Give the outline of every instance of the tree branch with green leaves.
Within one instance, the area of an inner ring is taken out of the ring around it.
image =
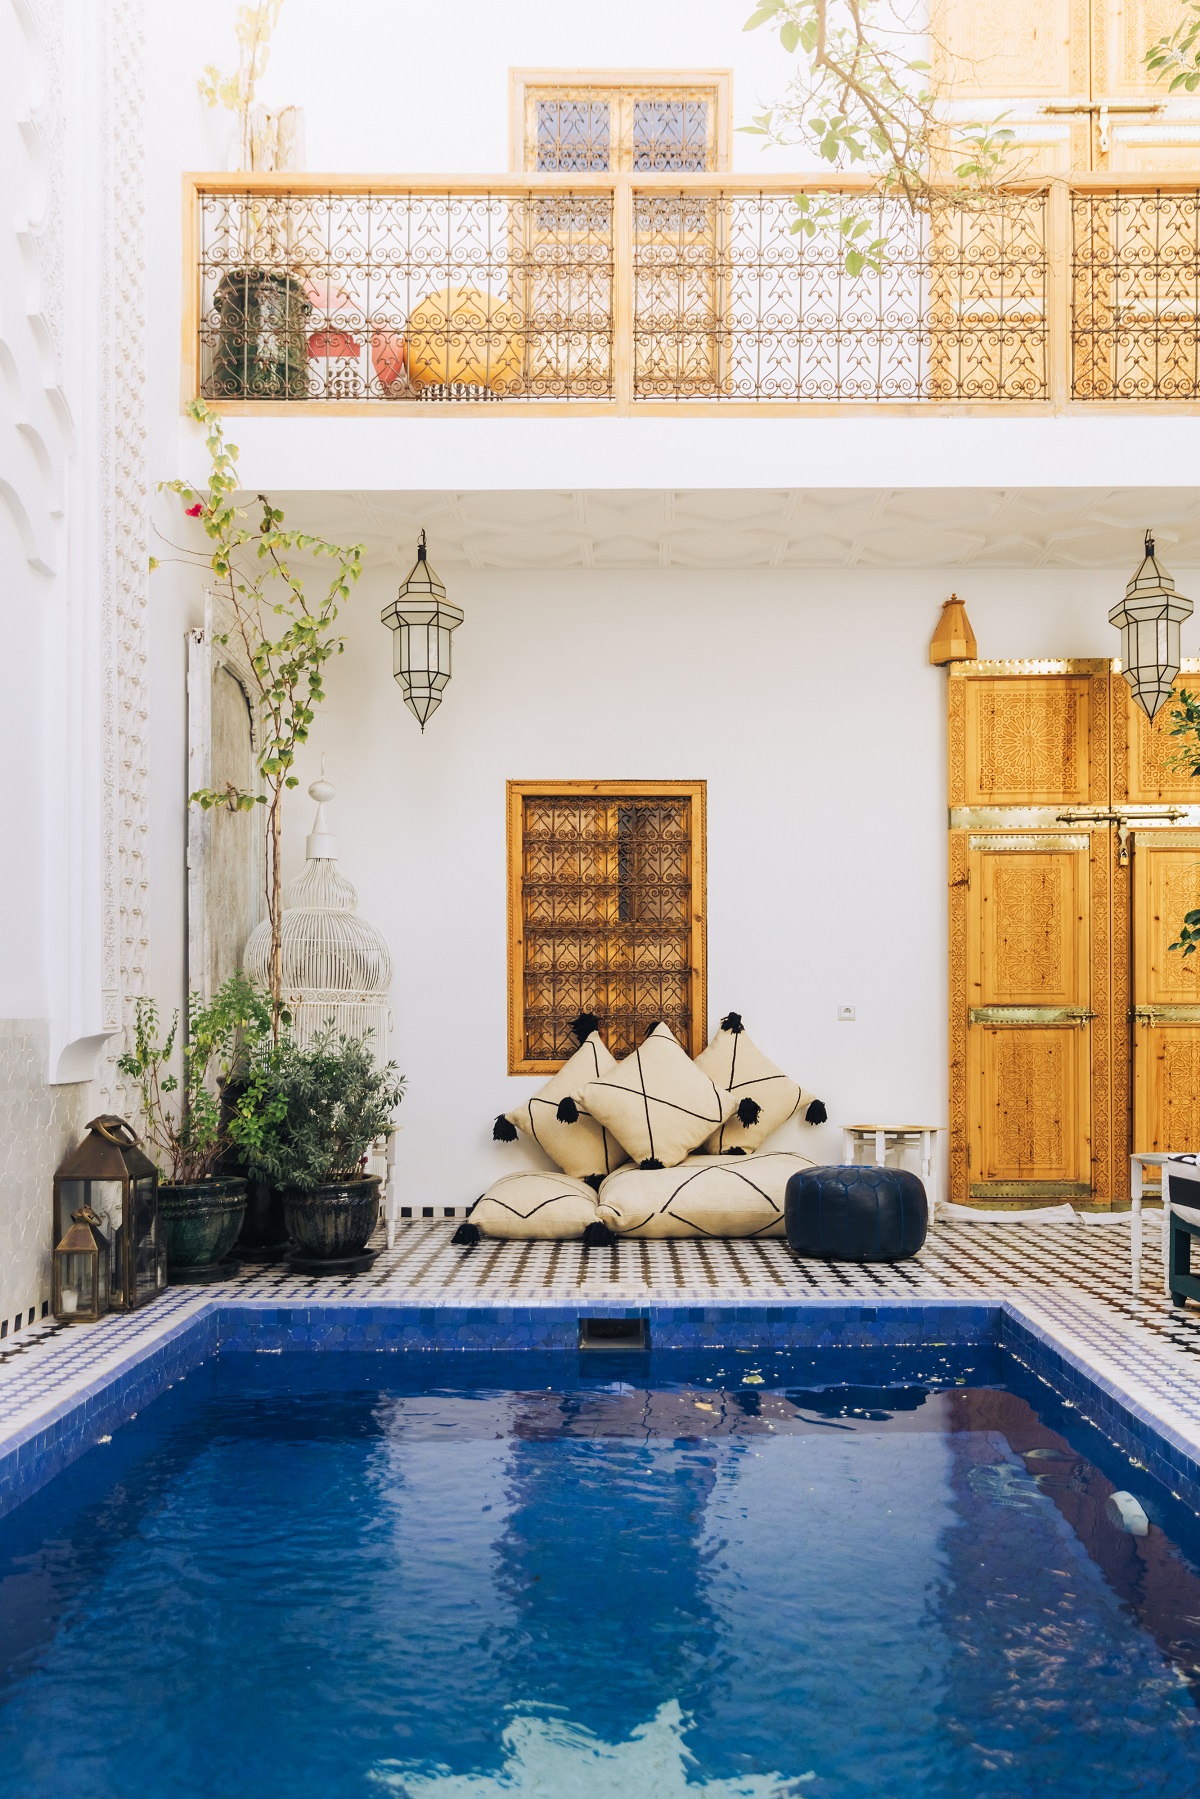
[[[259,493],[254,520],[238,503],[237,447],[226,442],[220,418],[199,399],[188,406],[190,416],[205,427],[210,466],[206,484],[179,479],[160,484],[160,490],[178,495],[188,516],[198,520],[210,543],[208,551],[181,549],[182,560],[205,570],[227,604],[232,628],[215,640],[225,645],[235,633],[254,684],[258,718],[257,767],[266,792],[241,790],[232,785],[193,792],[188,801],[206,810],[220,807],[236,813],[266,807],[266,902],[270,931],[270,987],[274,1035],[286,1019],[282,989],[282,799],[299,782],[293,771],[298,749],[308,740],[316,710],[325,697],[325,665],[345,647],[335,628],[341,607],[362,574],[363,546],[343,547],[311,533],[286,529],[283,512]],[[324,561],[334,565],[311,596],[305,584]]]
[[[938,191],[930,180],[931,164],[950,150],[943,98],[932,79],[930,63],[912,54],[919,32],[897,12],[892,0],[762,0],[743,26],[748,32],[768,25],[777,30],[782,49],[799,60],[783,97],[740,130],[779,145],[803,144],[835,169],[860,168],[876,177],[878,191],[901,196],[913,210],[928,209]],[[879,271],[885,261],[887,238],[870,236],[878,215],[866,216],[847,200],[825,193],[797,195],[794,234],[831,234],[839,241],[848,275]],[[981,190],[995,185],[1009,156],[1015,133],[996,122],[964,125],[954,134],[962,160],[954,169],[955,179],[968,189]]]

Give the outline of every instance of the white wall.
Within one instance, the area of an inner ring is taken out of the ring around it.
[[[332,810],[344,870],[359,888],[361,911],[385,932],[395,957],[393,1053],[410,1080],[398,1150],[403,1204],[460,1204],[476,1196],[493,1176],[539,1160],[535,1149],[490,1142],[491,1119],[540,1083],[506,1076],[505,780],[509,778],[705,778],[708,783],[709,1026],[736,1008],[764,1049],[828,1102],[831,1126],[788,1130],[810,1155],[840,1159],[835,1123],[880,1118],[946,1120],[945,675],[927,664],[927,646],[949,585],[945,573],[724,575],[646,572],[545,575],[454,573],[450,595],[465,608],[448,695],[422,738],[391,676],[390,637],[378,621],[395,581],[369,572],[347,608],[348,650],[330,669],[329,695],[300,774],[307,783],[324,753],[339,795]],[[1106,614],[1111,581],[1087,574],[972,572],[963,592],[985,656],[1112,653]],[[290,868],[298,868],[312,803],[297,796],[289,815]],[[840,1002],[857,1007],[854,1025],[836,1021]]]

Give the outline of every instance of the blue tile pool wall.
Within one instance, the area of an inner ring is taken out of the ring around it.
[[[191,1318],[151,1344],[131,1351],[125,1361],[72,1391],[59,1405],[40,1417],[34,1425],[0,1436],[0,1515],[4,1515],[161,1394],[169,1386],[217,1349],[217,1318],[210,1311]]]
[[[475,1307],[221,1306],[217,1314],[217,1339],[221,1353],[256,1353],[304,1350],[454,1351],[459,1350],[577,1350],[580,1318],[646,1319],[653,1349],[766,1351],[792,1349],[949,1346],[970,1347],[999,1340],[999,1304],[855,1304],[811,1301],[789,1306],[734,1305],[707,1307]]]
[[[1112,1442],[1200,1516],[1200,1464],[1194,1448],[1170,1431],[1163,1422],[1074,1354],[1063,1349],[1036,1324],[1007,1304],[1000,1319],[999,1346],[1074,1406]]]

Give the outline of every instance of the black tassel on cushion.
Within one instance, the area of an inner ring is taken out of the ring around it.
[[[739,1034],[743,1031],[744,1027],[741,1015],[735,1012],[730,1012],[722,1019],[720,1028],[735,1034]]]
[[[599,1028],[599,1018],[594,1014],[585,1012],[580,1014],[569,1028],[581,1044]]]
[[[518,1135],[517,1129],[505,1115],[497,1115],[494,1121],[492,1135],[494,1141],[501,1142],[511,1142],[516,1140]]]
[[[743,1146],[734,1146],[725,1150],[723,1154],[734,1156],[745,1156],[747,1152]]]
[[[737,1110],[737,1115],[742,1125],[748,1128],[756,1124],[759,1120],[761,1113],[761,1107],[757,1101],[747,1096],[740,1101]]]
[[[481,1239],[480,1227],[465,1221],[457,1229],[451,1239],[452,1246],[460,1246],[466,1248],[472,1248],[478,1244]]]
[[[579,1115],[578,1108],[574,1099],[569,1096],[565,1096],[559,1101],[556,1113],[557,1122],[570,1125],[578,1121]]]
[[[661,1160],[654,1157],[650,1157],[640,1162],[640,1169],[647,1170],[660,1169],[664,1166]]]
[[[583,1181],[596,1192],[598,1193],[605,1177],[605,1176],[599,1173],[594,1173],[582,1177]]]
[[[613,1234],[607,1225],[600,1221],[588,1224],[582,1238],[583,1247],[588,1248],[599,1248],[612,1246],[615,1241]]]
[[[826,1122],[828,1117],[827,1110],[824,1103],[818,1099],[811,1102],[806,1112],[806,1121],[811,1124],[818,1124]]]

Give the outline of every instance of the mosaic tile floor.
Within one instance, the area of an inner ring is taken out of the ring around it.
[[[895,1265],[859,1266],[798,1260],[782,1242],[623,1242],[610,1249],[585,1251],[577,1244],[483,1242],[470,1251],[453,1247],[448,1223],[419,1221],[400,1225],[393,1249],[384,1248],[369,1274],[338,1278],[299,1276],[279,1267],[247,1266],[217,1286],[173,1288],[162,1300],[132,1316],[113,1316],[94,1326],[51,1328],[38,1324],[8,1340],[0,1372],[0,1434],[8,1435],[52,1416],[144,1348],[167,1338],[214,1299],[235,1299],[241,1304],[486,1306],[795,1304],[804,1300],[1019,1301],[1022,1312],[1126,1392],[1139,1406],[1200,1451],[1200,1308],[1174,1309],[1162,1289],[1158,1213],[1149,1213],[1139,1296],[1130,1293],[1129,1222],[1025,1226],[947,1224],[936,1230],[918,1258]]]

